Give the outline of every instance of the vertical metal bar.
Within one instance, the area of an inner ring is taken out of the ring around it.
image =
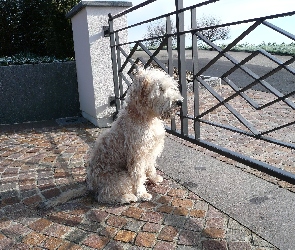
[[[197,74],[198,70],[198,53],[197,36],[192,33],[192,55],[193,71],[193,75]],[[198,117],[199,115],[199,84],[196,78],[194,78],[193,82],[194,102],[194,117]],[[196,8],[192,8],[194,9],[191,9],[191,29],[197,29],[196,14]],[[200,122],[195,120],[194,121],[194,125],[195,139],[199,140],[201,135],[200,134]]]
[[[120,72],[119,72],[118,77],[118,83],[120,98],[123,96],[124,91],[122,83],[122,76],[123,72]],[[119,71],[120,71],[121,67],[121,55],[119,45],[116,50],[117,52],[117,67]],[[115,44],[119,44],[120,43],[119,40],[119,35],[117,31],[115,34]],[[121,106],[123,103],[123,99],[120,104]]]
[[[179,12],[183,7],[183,0],[175,0],[176,12],[176,17],[177,39],[178,63],[178,69],[180,88],[181,93],[184,99],[180,113],[181,125],[181,134],[184,135],[188,135],[188,128],[187,107],[187,94],[186,73],[186,69],[185,48],[185,34],[179,34],[179,32],[183,32],[184,30],[184,12]]]
[[[173,64],[172,47],[172,38],[170,35],[168,38],[167,45],[168,61],[168,72],[170,76],[173,76]],[[172,34],[171,19],[169,15],[167,18],[166,16],[166,34]]]
[[[167,44],[168,62],[168,74],[173,77],[173,64],[172,47],[172,36],[168,37]],[[167,18],[166,16],[166,34],[172,34],[171,19],[169,15]],[[171,130],[176,131],[176,125],[175,118],[172,118],[171,121]]]
[[[118,113],[120,109],[120,102],[119,87],[118,76],[118,72],[116,56],[115,38],[115,34],[112,32],[114,31],[113,26],[113,19],[111,14],[109,14],[109,25],[110,39],[111,53],[112,65],[113,71],[113,75],[114,89],[115,97],[116,113]]]

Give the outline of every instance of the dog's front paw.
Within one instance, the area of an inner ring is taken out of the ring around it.
[[[123,195],[120,202],[123,204],[134,202],[137,202],[138,198],[133,194],[127,194]]]
[[[151,178],[149,178],[151,182],[154,182],[152,183],[157,184],[163,182],[163,177],[161,175],[157,175]]]
[[[150,201],[152,199],[152,195],[148,193],[145,193],[141,194],[139,198],[144,201]]]

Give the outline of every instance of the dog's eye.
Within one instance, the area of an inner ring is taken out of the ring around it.
[[[164,92],[164,88],[161,86],[159,86],[159,90],[162,92]]]

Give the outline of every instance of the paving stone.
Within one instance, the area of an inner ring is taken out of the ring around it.
[[[251,250],[251,245],[247,242],[228,242],[228,250]]]
[[[202,242],[203,246],[203,249],[206,250],[227,250],[226,242],[224,241],[211,240],[207,240]],[[235,250],[240,250],[237,248],[235,248]],[[246,250],[248,249],[243,249]]]
[[[53,237],[49,237],[43,242],[42,247],[43,247],[47,249],[57,249],[63,242],[63,240],[58,238]]]
[[[178,244],[182,245],[195,246],[200,246],[200,241],[201,237],[200,233],[187,230],[181,230],[179,234]]]
[[[156,234],[147,232],[139,232],[137,236],[136,237],[135,241],[135,245],[145,247],[151,247],[155,245],[156,241]]]
[[[206,214],[206,211],[203,210],[193,209],[191,210],[190,211],[190,215],[191,217],[204,218]]]
[[[223,238],[225,237],[225,233],[224,229],[214,228],[206,228],[202,231],[202,235],[206,237],[215,238]]]
[[[98,222],[85,219],[86,220],[84,220],[76,226],[78,228],[86,231],[93,232],[99,232],[105,228],[100,224],[102,223],[98,223]]]
[[[162,221],[163,219],[163,215],[161,213],[155,212],[147,212],[143,213],[143,214],[141,218],[142,220],[154,223],[158,223]]]
[[[80,246],[77,244],[70,242],[65,242],[67,241],[63,242],[59,247],[58,250],[84,250],[84,247]]]
[[[61,225],[57,223],[52,223],[52,224],[43,230],[43,233],[47,235],[59,238],[63,237],[66,234],[71,230],[72,230],[71,227],[65,226],[66,225]]]
[[[184,225],[187,219],[185,218],[187,217],[175,215],[167,215],[164,221],[164,224],[167,225],[176,226],[174,227],[182,228]]]
[[[124,250],[124,243],[119,242],[117,241],[111,240],[104,249],[105,250]]]
[[[154,248],[152,249],[157,250],[170,250],[175,249],[175,243],[162,241],[158,241]]]
[[[125,226],[123,228],[130,231],[140,231],[142,227],[145,223],[146,222],[134,220],[129,220]]]
[[[158,185],[153,187],[152,186],[151,190],[156,193],[161,194],[166,194],[170,189],[170,187],[166,186]]]
[[[183,207],[176,207],[173,212],[173,214],[177,215],[186,216],[189,214],[189,210],[187,208]]]
[[[168,196],[162,196],[156,201],[163,204],[170,204],[173,199],[172,197]]]
[[[108,219],[106,223],[111,226],[113,226],[111,227],[121,228],[127,224],[127,219],[117,216],[111,215]]]
[[[42,194],[45,198],[46,199],[50,199],[54,197],[59,196],[61,192],[60,191],[58,188],[54,187],[54,188],[46,190],[41,192]]]
[[[118,230],[117,228],[108,226],[106,226],[100,231],[100,235],[105,236],[109,238],[111,238],[115,236]]]
[[[105,220],[109,214],[107,212],[96,209],[94,209],[90,211],[87,216],[88,219],[91,220],[99,222],[101,222]]]
[[[188,218],[185,223],[184,226],[185,229],[193,231],[202,231],[204,227],[204,225],[205,223],[203,218]]]
[[[107,237],[101,236],[94,234],[92,234],[88,236],[83,242],[84,245],[97,249],[103,249],[105,247],[109,240]]]
[[[87,236],[89,233],[83,230],[82,230],[75,228],[73,230],[68,233],[65,237],[65,239],[69,240],[70,241],[78,244],[84,240]]]
[[[5,237],[6,238],[0,239],[0,249],[9,249],[12,244],[14,243],[13,240],[10,239]]]
[[[251,232],[249,230],[242,228],[238,229],[228,229],[226,233],[226,238],[230,241],[244,241],[249,238],[250,238],[251,234]]]
[[[184,198],[186,195],[187,191],[182,189],[171,189],[167,194],[167,195],[175,197]]]
[[[52,224],[52,222],[44,218],[41,218],[39,219],[28,226],[32,229],[37,232],[41,232],[44,229]]]
[[[6,235],[7,237],[15,239],[18,239],[23,236],[27,234],[31,231],[29,228],[25,227],[22,225],[18,223],[14,223],[16,224],[12,224],[7,228],[2,229],[2,233]]]
[[[225,219],[223,218],[208,218],[206,221],[206,227],[219,228],[224,228],[225,223]]]
[[[106,212],[112,214],[117,215],[121,215],[123,211],[124,212],[128,207],[129,206],[119,206],[117,207],[111,207],[106,209]]]
[[[45,235],[34,232],[31,232],[31,233],[24,237],[22,241],[23,243],[34,246],[41,246],[42,244],[47,238]]]
[[[162,226],[160,225],[162,224],[154,223],[146,222],[148,223],[145,223],[143,227],[143,231],[150,232],[155,232],[153,233],[159,232]]]
[[[168,241],[173,241],[176,236],[177,236],[178,232],[178,231],[175,227],[171,226],[165,226],[161,231],[158,236],[158,239]]]
[[[174,198],[172,201],[172,206],[178,207],[182,207],[187,208],[189,209],[193,207],[193,205],[194,205],[192,200],[188,199],[186,199]]]
[[[158,206],[157,211],[163,213],[167,213],[169,214],[173,212],[175,208],[171,206],[167,205],[163,205],[159,207]]]
[[[123,214],[121,215],[125,215],[125,216],[133,218],[138,219],[140,218],[144,211],[143,209],[136,207],[130,207],[121,213]]]
[[[70,226],[76,226],[80,224],[82,222],[82,218],[79,216],[78,216],[63,212],[57,212],[53,213],[49,216],[50,220],[54,221],[58,223]]]
[[[120,230],[116,235],[114,238],[115,240],[125,242],[132,242],[134,239],[136,235],[136,233],[131,231],[125,230]]]
[[[39,204],[42,200],[43,199],[39,196],[41,195],[33,195],[33,196],[26,198],[22,201],[25,205],[30,206]]]

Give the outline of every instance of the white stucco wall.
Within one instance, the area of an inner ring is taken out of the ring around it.
[[[114,15],[125,10],[127,7],[115,6],[88,6],[86,5],[71,17],[73,33],[75,54],[77,69],[77,74],[79,89],[79,94],[80,106],[83,116],[97,126],[102,127],[108,127],[112,121],[112,116],[115,109],[109,106],[110,97],[114,95],[113,73],[112,68],[110,41],[110,37],[104,37],[103,26],[108,26],[108,13]],[[114,30],[127,26],[127,17],[123,16],[114,20]],[[128,42],[128,30],[119,32],[120,43]],[[125,46],[125,52],[129,50],[129,46]]]

